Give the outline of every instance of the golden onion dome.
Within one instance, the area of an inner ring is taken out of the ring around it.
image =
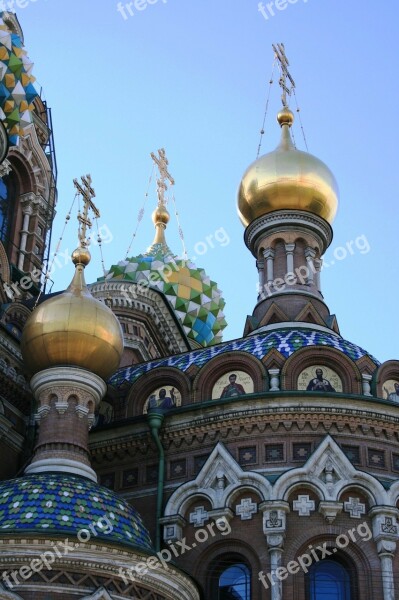
[[[271,212],[281,210],[300,210],[309,212],[323,218],[331,224],[335,217],[338,205],[338,187],[334,176],[330,170],[321,160],[310,154],[296,149],[291,139],[290,128],[294,120],[294,114],[287,108],[283,108],[278,114],[277,119],[282,129],[280,145],[275,150],[261,157],[251,164],[244,174],[238,192],[238,214],[243,224],[247,226],[256,219]]]
[[[75,273],[72,281],[66,291],[45,301],[36,308],[28,319],[23,331],[21,343],[21,350],[25,364],[32,374],[51,367],[60,366],[74,366],[84,368],[105,379],[118,368],[123,350],[123,334],[117,318],[105,304],[93,298],[86,285],[84,277],[84,268],[90,260],[90,252],[85,248],[80,247],[71,255],[75,266]]]

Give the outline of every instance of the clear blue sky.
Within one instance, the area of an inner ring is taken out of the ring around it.
[[[399,278],[398,273],[399,232],[397,147],[399,123],[397,116],[399,59],[397,41],[398,3],[394,0],[378,3],[367,0],[299,0],[265,19],[258,10],[257,0],[161,0],[130,16],[127,8],[123,19],[114,0],[27,0],[27,6],[17,12],[25,34],[26,48],[35,65],[34,72],[52,109],[59,174],[59,199],[53,237],[54,247],[74,194],[72,179],[91,172],[103,221],[115,238],[103,247],[107,266],[123,258],[134,230],[151,170],[150,152],[165,146],[176,182],[175,193],[189,256],[195,255],[200,243],[223,227],[231,242],[224,246],[218,244],[196,260],[220,286],[226,299],[227,339],[241,337],[246,315],[252,313],[256,300],[257,273],[254,260],[243,243],[243,228],[236,215],[236,190],[244,170],[255,159],[273,58],[271,43],[284,41],[297,87],[297,96],[310,152],[325,161],[338,179],[341,196],[340,207],[334,226],[335,237],[325,260],[336,263],[322,272],[323,293],[331,311],[337,314],[342,336],[366,348],[380,360],[399,358],[398,329]],[[280,101],[277,86],[273,88],[262,151],[269,151],[278,144],[279,130],[274,118]],[[149,205],[130,255],[140,254],[154,237],[150,215],[155,202],[155,190],[152,186]],[[53,291],[66,287],[72,275],[71,266],[56,270]],[[102,274],[99,253],[93,248],[93,260],[86,277],[90,282]],[[171,223],[167,236],[170,247],[179,254],[181,246],[176,227]],[[76,226],[72,222],[61,249],[74,250]],[[339,261],[347,242],[359,240],[354,253]],[[294,133],[300,149],[305,149],[297,123]]]

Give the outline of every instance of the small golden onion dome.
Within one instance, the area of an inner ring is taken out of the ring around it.
[[[91,255],[88,249],[81,246],[80,245],[72,254],[72,261],[74,265],[76,265],[80,264],[84,266],[88,265],[91,259]]]
[[[159,206],[153,211],[152,215],[152,219],[155,226],[156,225],[160,223],[165,225],[165,227],[168,223],[170,219],[170,215],[168,211],[165,206]]]
[[[282,129],[280,145],[275,150],[261,157],[251,164],[244,174],[239,187],[237,207],[239,216],[243,224],[247,226],[256,219],[271,212],[281,210],[300,210],[312,213],[332,223],[336,214],[339,194],[337,184],[334,176],[330,170],[321,160],[310,154],[296,149],[291,139],[290,128],[294,120],[294,115],[287,107],[278,112],[277,119]]]
[[[74,366],[86,369],[105,379],[118,368],[123,350],[123,334],[117,318],[105,304],[93,298],[86,285],[84,278],[84,266],[90,261],[90,252],[85,248],[78,248],[72,255],[75,265],[75,276],[66,291],[45,301],[36,308],[28,319],[23,331],[21,343],[21,350],[25,364],[32,375],[49,367],[61,366]]]

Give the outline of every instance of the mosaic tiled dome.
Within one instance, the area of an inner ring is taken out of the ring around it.
[[[58,535],[75,537],[83,530],[91,532],[91,538],[134,547],[146,551],[152,551],[152,544],[148,533],[137,511],[114,493],[86,479],[71,475],[47,473],[49,474],[37,474],[16,479],[0,482],[0,536],[21,532],[21,535]],[[87,542],[87,533],[80,535]]]
[[[184,372],[193,364],[200,368],[212,359],[220,354],[235,351],[247,352],[261,361],[273,347],[287,359],[296,351],[305,347],[320,346],[327,346],[337,349],[354,361],[368,355],[376,365],[380,364],[373,356],[358,346],[336,335],[310,329],[302,329],[282,328],[280,329],[230,341],[208,349],[194,351],[148,362],[144,364],[121,368],[110,378],[109,383],[117,388],[127,383],[131,384],[144,374],[158,367],[174,367]]]
[[[193,262],[177,258],[171,251],[162,244],[153,244],[149,252],[120,262],[111,267],[105,279],[120,279],[151,287],[162,292],[173,309],[175,314],[181,323],[188,337],[203,346],[209,346],[222,341],[222,331],[227,325],[223,311],[225,302],[217,285],[206,273],[203,269],[197,268]]]
[[[23,134],[23,128],[31,123],[31,112],[33,108],[32,102],[38,94],[33,84],[35,79],[31,74],[33,64],[28,58],[19,35],[10,31],[0,16],[0,118],[3,122],[7,131],[10,145],[18,145],[19,136]]]

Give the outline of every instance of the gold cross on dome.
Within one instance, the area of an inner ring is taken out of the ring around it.
[[[86,237],[87,229],[92,227],[92,223],[88,216],[90,208],[93,211],[95,218],[99,218],[101,214],[91,199],[95,197],[95,192],[92,186],[92,180],[90,175],[81,176],[81,185],[76,178],[73,181],[75,187],[80,195],[82,196],[84,205],[83,214],[79,212],[78,216],[79,226],[79,231],[78,236],[81,247],[88,247],[88,242]]]
[[[165,206],[166,203],[165,198],[165,193],[168,188],[166,181],[167,179],[172,186],[176,183],[173,178],[168,171],[167,166],[168,168],[169,163],[166,157],[165,149],[162,148],[158,150],[159,159],[154,153],[151,153],[151,157],[154,162],[158,167],[159,172],[160,176],[157,182],[158,190],[158,206]]]
[[[272,44],[276,59],[277,59],[279,64],[281,75],[280,74],[279,84],[282,89],[282,95],[281,97],[283,106],[286,107],[288,106],[287,101],[287,93],[290,97],[292,91],[295,87],[295,83],[288,69],[289,63],[285,53],[285,48],[283,43],[281,43],[276,45]],[[287,78],[291,84],[288,88],[287,82]]]

